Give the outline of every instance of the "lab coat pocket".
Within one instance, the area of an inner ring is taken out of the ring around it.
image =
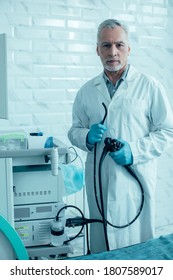
[[[142,123],[146,121],[147,109],[147,102],[143,99],[132,99],[134,100],[128,99],[124,99],[123,102],[122,119],[123,123],[127,126],[131,126],[137,124]]]

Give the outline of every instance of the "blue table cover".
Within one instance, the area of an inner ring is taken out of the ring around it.
[[[87,255],[76,257],[71,259],[80,260],[173,260],[173,234],[172,234],[164,236],[160,236],[160,237],[155,239],[151,239],[145,242],[127,247],[126,247],[119,249],[103,252]]]

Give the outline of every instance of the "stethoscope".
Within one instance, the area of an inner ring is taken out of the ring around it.
[[[119,141],[118,140],[107,137],[104,141],[105,146],[104,147],[99,161],[98,176],[99,187],[100,199],[100,203],[99,205],[98,198],[96,184],[96,159],[97,143],[95,144],[94,149],[94,187],[96,202],[99,211],[102,217],[104,231],[106,246],[106,247],[109,252],[109,245],[107,233],[107,225],[109,225],[115,228],[119,228],[119,229],[127,227],[134,223],[137,219],[141,213],[144,205],[144,191],[141,183],[131,167],[131,166],[127,165],[123,166],[127,171],[129,173],[135,178],[139,185],[141,192],[141,203],[138,211],[134,218],[129,222],[125,224],[121,225],[115,225],[108,221],[105,217],[105,212],[103,198],[101,172],[102,174],[102,165],[105,158],[108,152],[112,152],[117,151],[122,148],[123,144]],[[104,123],[107,116],[108,111],[106,106],[103,102],[102,104],[104,108],[105,112],[104,117],[100,124]]]

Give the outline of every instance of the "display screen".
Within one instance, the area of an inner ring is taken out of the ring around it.
[[[0,34],[0,119],[8,119],[8,99],[7,82],[7,49],[6,34]]]

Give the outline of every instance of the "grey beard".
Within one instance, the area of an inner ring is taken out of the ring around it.
[[[105,65],[104,67],[107,71],[112,72],[118,72],[120,70],[125,66],[121,64],[119,66],[113,67]]]

